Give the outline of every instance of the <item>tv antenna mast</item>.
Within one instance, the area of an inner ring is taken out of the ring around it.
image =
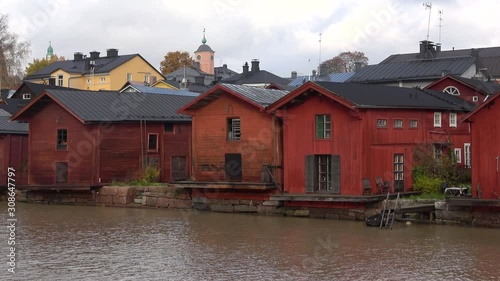
[[[427,41],[429,41],[429,36],[430,20],[431,16],[432,2],[427,2],[423,3],[423,5],[427,11],[428,8],[429,10],[428,24],[427,33]]]
[[[441,37],[442,21],[443,20],[442,16],[444,13],[442,9],[440,10],[438,10],[439,16],[439,43],[441,43]]]
[[[322,33],[320,33],[319,36],[319,59],[318,70],[320,69],[320,67],[319,67],[321,64],[321,39]],[[319,72],[319,70],[318,73],[319,74],[322,74],[320,73]]]

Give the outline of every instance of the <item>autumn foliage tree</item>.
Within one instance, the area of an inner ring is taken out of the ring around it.
[[[22,67],[22,63],[30,52],[30,46],[29,42],[20,40],[17,34],[9,32],[8,27],[8,16],[0,13],[0,88],[13,88],[20,83],[23,74]]]
[[[53,55],[48,61],[46,58],[38,59],[33,59],[33,62],[28,64],[28,65],[25,70],[25,75],[28,76],[42,69],[56,61],[63,61],[65,60],[64,56],[58,57],[57,55]]]
[[[343,52],[336,56],[331,59],[327,60],[323,62],[326,66],[329,73],[338,73],[353,72],[355,69],[355,63],[358,62],[364,66],[368,65],[368,59],[363,52],[357,51],[349,52]]]
[[[170,73],[184,66],[192,66],[194,61],[188,52],[174,51],[176,52],[168,52],[164,59],[160,64],[160,69],[161,73],[165,75]]]

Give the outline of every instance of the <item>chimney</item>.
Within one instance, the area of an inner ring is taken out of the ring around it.
[[[293,79],[297,78],[297,71],[292,71],[291,74],[291,78]]]
[[[259,62],[260,63],[258,59],[253,59],[251,62],[252,66],[251,64],[251,72],[258,72],[260,70],[259,66]]]
[[[105,50],[107,51],[107,57],[117,57],[118,55],[118,49],[111,48],[113,49],[109,49]]]
[[[443,69],[441,72],[441,77],[444,77],[451,74],[451,70]]]
[[[319,75],[322,76],[326,76],[328,73],[327,69],[327,65],[325,63],[321,63],[323,64],[320,64],[319,71]]]
[[[358,72],[362,69],[363,65],[362,63],[357,61],[357,62],[354,63],[354,72]]]
[[[90,53],[90,59],[98,59],[100,54],[101,53],[97,51],[93,51],[91,52]]]
[[[435,44],[431,41],[425,40],[421,41],[420,42],[420,57],[423,58],[433,58],[436,52],[437,52],[437,48]]]
[[[226,74],[227,72],[227,64],[223,64],[223,73]]]
[[[50,79],[49,77],[49,86],[55,86],[55,83],[56,79],[51,77]]]
[[[80,52],[75,52],[74,55],[74,61],[78,61],[83,60],[83,54]]]
[[[195,61],[194,63],[193,61],[193,68],[197,69],[195,70],[200,70],[200,62]]]
[[[317,71],[316,70],[312,70],[312,77],[314,78],[316,75]]]
[[[194,77],[195,81],[195,85],[196,84],[204,85],[204,76],[196,76]]]
[[[245,64],[243,66],[243,73],[244,75],[248,74],[249,70],[249,66],[247,62],[245,62]]]
[[[441,43],[438,43],[434,46],[436,46],[436,53],[442,52],[441,51]]]

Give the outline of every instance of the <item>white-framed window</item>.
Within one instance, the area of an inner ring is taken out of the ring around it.
[[[147,75],[145,75],[144,79],[144,83],[149,83],[149,76]]]
[[[471,147],[470,143],[464,143],[464,165],[469,168],[471,167]]]
[[[409,127],[412,128],[418,128],[418,120],[409,120]]]
[[[472,99],[473,102],[478,102],[479,101],[479,97],[477,96],[473,96]]]
[[[127,80],[128,82],[132,81],[132,73],[127,73]]]
[[[90,84],[92,80],[89,78],[86,80],[87,84]]]
[[[57,86],[63,86],[64,79],[63,75],[58,75]]]
[[[24,99],[22,100],[27,100],[31,99],[31,94],[27,93],[28,94],[23,94],[22,98]]]
[[[403,119],[394,119],[394,128],[403,128]]]
[[[461,148],[455,148],[454,150],[455,158],[457,163],[461,163],[462,162],[461,155]]]
[[[329,115],[316,115],[316,138],[320,139],[324,139],[331,138],[331,116]]]
[[[106,78],[105,77],[101,77],[100,80],[100,82],[105,82]]]
[[[457,114],[455,113],[450,113],[449,116],[449,126],[452,127],[457,127]]]
[[[240,140],[241,136],[240,125],[240,118],[228,118],[227,121],[227,140],[230,141],[235,141]]]
[[[380,128],[387,128],[387,119],[377,119],[377,127]]]
[[[442,115],[441,112],[435,112],[434,115],[434,127],[441,127],[441,119]]]
[[[460,95],[460,91],[456,87],[452,86],[450,86],[446,87],[443,91],[445,93],[452,95],[458,96]]]

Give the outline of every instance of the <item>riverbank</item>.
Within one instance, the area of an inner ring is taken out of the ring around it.
[[[21,202],[49,204],[83,205],[136,208],[158,208],[207,211],[229,213],[239,213],[282,216],[363,221],[369,216],[379,213],[384,206],[384,201],[362,203],[328,202],[316,206],[298,205],[293,202],[270,200],[269,194],[265,193],[258,196],[226,191],[222,192],[187,189],[164,186],[106,186],[93,190],[71,191],[34,191],[17,191],[17,200]],[[421,223],[487,227],[500,228],[500,207],[472,206],[458,206],[445,201],[405,199],[399,201],[402,207],[426,204],[434,204],[435,208],[429,212],[405,216],[401,219]],[[389,200],[388,205],[394,207],[396,200]]]

